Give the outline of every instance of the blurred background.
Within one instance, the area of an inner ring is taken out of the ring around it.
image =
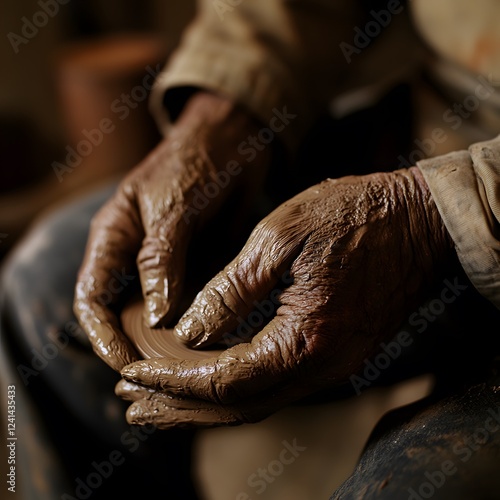
[[[169,2],[157,0],[144,0],[140,3],[129,0],[37,0],[13,1],[3,2],[0,30],[4,37],[0,47],[0,56],[4,69],[0,84],[0,258],[4,256],[40,212],[134,166],[151,148],[159,138],[157,130],[148,112],[147,97],[152,77],[178,42],[183,30],[194,14],[195,1]]]

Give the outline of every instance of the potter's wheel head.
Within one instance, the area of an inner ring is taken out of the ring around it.
[[[170,357],[179,359],[196,360],[206,359],[210,357],[214,357],[224,351],[221,349],[213,349],[195,350],[183,345],[174,334],[172,329],[162,328],[149,328],[146,324],[143,317],[143,300],[139,299],[131,302],[124,309],[121,316],[122,327],[125,334],[130,340],[140,354],[146,359],[156,357]]]

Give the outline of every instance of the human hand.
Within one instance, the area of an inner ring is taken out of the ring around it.
[[[75,293],[74,310],[96,353],[110,366],[118,371],[129,363],[139,358],[131,344],[121,332],[116,310],[123,300],[122,286],[116,286],[117,276],[129,281],[138,270],[145,306],[145,319],[148,325],[153,326],[169,322],[176,313],[182,293],[186,252],[192,235],[220,210],[230,197],[236,195],[245,201],[262,181],[270,154],[269,150],[256,151],[256,158],[248,165],[236,160],[241,157],[238,148],[242,141],[257,130],[257,125],[249,115],[227,99],[204,92],[198,92],[188,101],[183,112],[168,135],[120,184],[115,195],[93,218],[85,256],[78,275]],[[210,184],[218,189],[203,198],[204,188]]]
[[[174,328],[182,341],[194,348],[202,348],[226,338],[228,333],[237,331],[242,321],[280,287],[280,279],[289,271],[292,282],[280,293],[278,310],[251,340],[231,347],[218,356],[197,361],[156,358],[132,363],[121,371],[124,380],[117,386],[117,394],[134,402],[126,413],[130,424],[153,424],[159,427],[238,424],[259,421],[288,404],[345,381],[362,366],[363,360],[377,352],[382,342],[391,338],[437,277],[440,266],[455,250],[420,171],[414,167],[407,170],[327,180],[304,191],[280,206],[257,225],[240,254],[205,286]]]

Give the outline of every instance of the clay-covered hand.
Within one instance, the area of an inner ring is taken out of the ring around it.
[[[161,427],[180,425],[219,425],[258,421],[290,403],[344,382],[363,365],[363,360],[377,352],[381,343],[391,338],[412,310],[423,298],[424,290],[437,279],[439,268],[455,251],[420,171],[415,167],[407,170],[327,180],[304,191],[280,206],[257,225],[240,254],[205,286],[176,326],[175,331],[182,341],[197,349],[219,341],[247,335],[249,325],[259,330],[253,337],[226,350],[218,356],[201,361],[178,360],[159,358],[132,363],[121,372],[126,381],[117,388],[118,393],[134,401],[127,413],[128,423],[152,423]],[[270,303],[279,301],[276,313],[267,313]]]
[[[250,164],[242,160],[238,147],[244,139],[258,131],[257,122],[227,99],[204,92],[197,92],[188,101],[184,110],[167,136],[120,184],[114,196],[93,218],[84,260],[79,271],[75,293],[74,310],[96,353],[109,365],[118,371],[126,365],[139,358],[130,343],[120,330],[116,309],[122,300],[133,277],[138,273],[145,302],[145,320],[151,327],[170,320],[175,314],[182,291],[186,253],[191,236],[209,219],[218,212],[227,200],[241,189],[241,200],[262,181],[268,161],[269,151],[256,152],[256,156]]]

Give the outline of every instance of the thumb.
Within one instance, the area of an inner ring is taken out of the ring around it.
[[[247,331],[245,335],[240,335],[240,340],[248,340],[253,328],[262,329],[273,314],[281,289],[277,287],[280,282],[280,287],[290,285],[292,281],[291,277],[285,273],[299,254],[311,231],[312,222],[305,218],[304,202],[300,196],[296,196],[277,208],[258,223],[252,232],[246,244],[236,258],[212,279],[197,296],[194,301],[174,329],[174,333],[185,343],[191,347],[203,347],[214,343],[232,332],[241,323]],[[259,301],[272,299],[274,295],[274,301],[265,303],[267,313],[263,314],[260,321],[245,324],[245,318],[256,308],[263,305]]]
[[[193,302],[174,328],[174,332],[183,342],[191,347],[200,348],[213,344],[225,338],[228,346],[243,340],[248,341],[255,329],[260,330],[274,315],[282,289],[292,281],[287,271],[299,251],[300,241],[288,242],[278,250],[266,233],[258,230],[253,232],[245,246],[237,257],[213,278],[198,294]],[[251,322],[249,315],[254,309],[260,311],[259,319]],[[230,332],[236,332],[236,337]]]

